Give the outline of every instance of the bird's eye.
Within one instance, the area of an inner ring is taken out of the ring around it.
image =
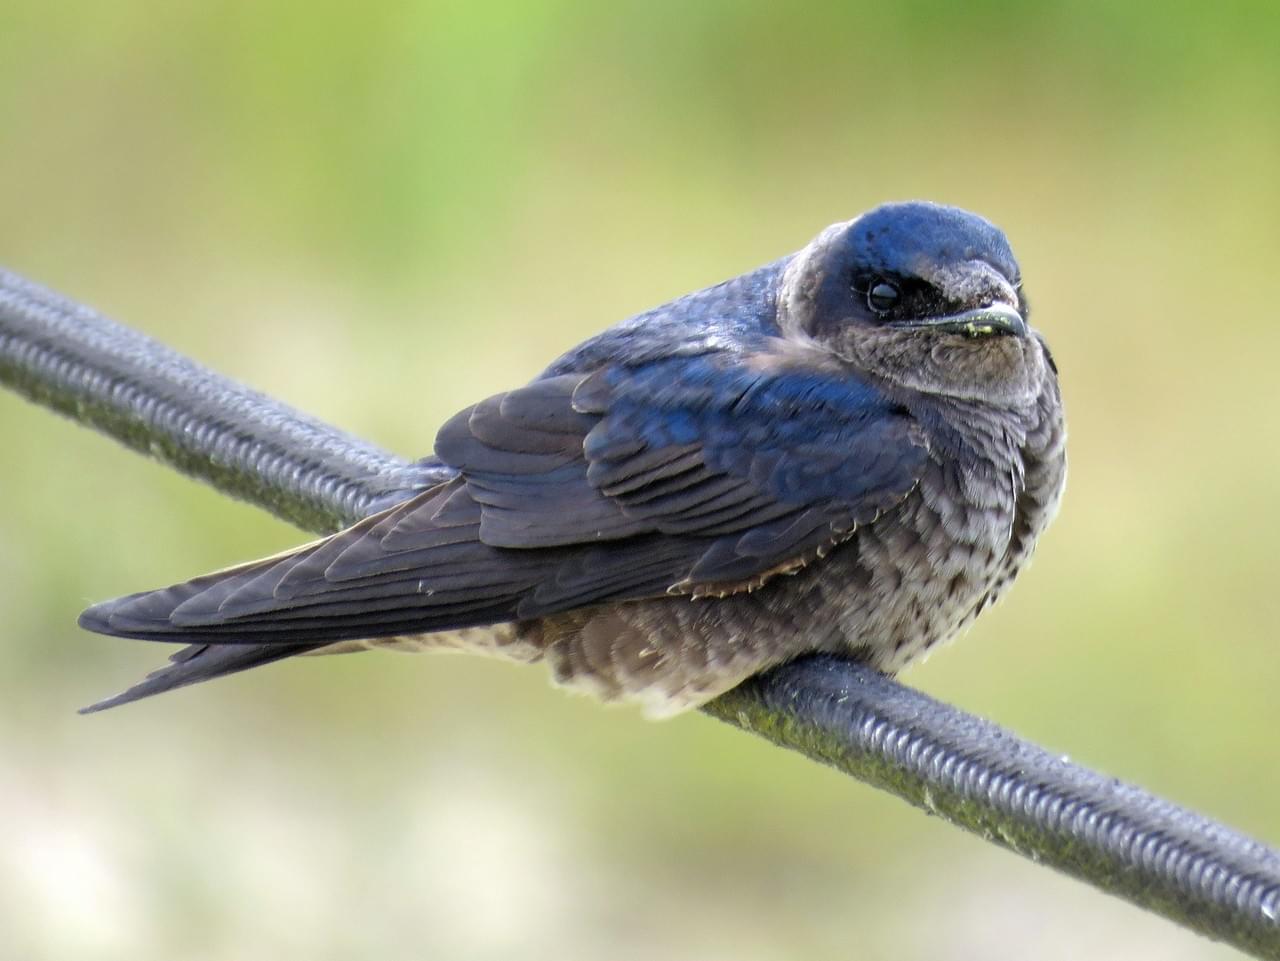
[[[878,313],[883,313],[889,311],[900,297],[898,288],[891,283],[882,280],[875,283],[869,288],[867,295],[867,301],[869,308]]]

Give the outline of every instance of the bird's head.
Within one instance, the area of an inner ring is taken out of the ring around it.
[[[785,271],[779,297],[779,325],[787,338],[809,342],[868,374],[911,389],[975,400],[1007,402],[1031,398],[1038,392],[1049,361],[1041,340],[1028,326],[1019,268],[1003,233],[985,219],[956,208],[921,202],[885,204],[849,222],[831,226],[792,258]]]

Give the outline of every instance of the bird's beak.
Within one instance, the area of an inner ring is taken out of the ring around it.
[[[1023,336],[1027,335],[1027,325],[1021,314],[1010,306],[999,303],[946,316],[899,321],[895,326],[910,328],[925,328],[963,334],[972,337],[1000,334]]]

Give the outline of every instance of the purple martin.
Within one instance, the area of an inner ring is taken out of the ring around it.
[[[548,665],[556,681],[612,701],[638,701],[655,716],[699,705],[763,670],[814,650],[858,658],[889,674],[956,633],[999,597],[1024,565],[1058,505],[1065,479],[1064,424],[1056,367],[1041,335],[1029,327],[1019,268],[1003,233],[986,220],[957,208],[912,202],[888,204],[825,230],[798,253],[624,321],[566,353],[529,384],[466,408],[438,430],[434,461],[445,481],[325,539],[273,557],[93,606],[79,620],[92,632],[185,644],[161,670],[92,711],[291,656],[375,648],[462,649]]]

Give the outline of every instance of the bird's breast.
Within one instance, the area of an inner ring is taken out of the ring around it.
[[[826,590],[849,647],[886,672],[895,672],[933,646],[954,636],[995,600],[1030,558],[1034,543],[1055,512],[1064,474],[1060,412],[1055,405],[1036,404],[1023,411],[958,411],[950,441],[936,449],[917,487],[896,510],[858,532],[825,574]]]

